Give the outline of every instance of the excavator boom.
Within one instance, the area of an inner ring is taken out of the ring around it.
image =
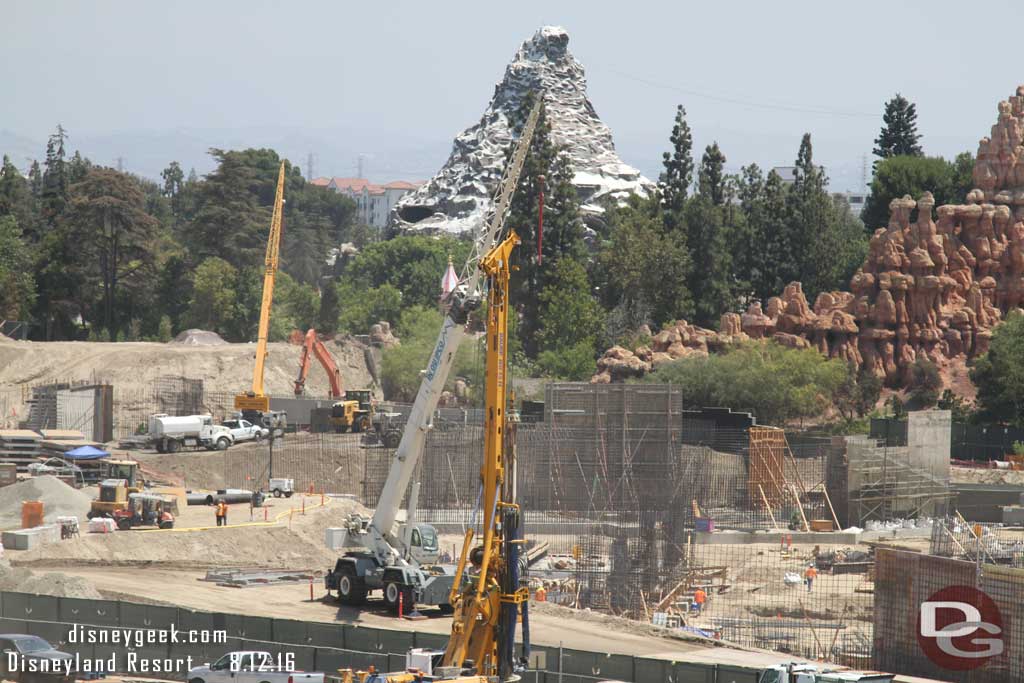
[[[294,392],[297,397],[305,394],[305,383],[311,363],[311,356],[315,357],[326,372],[330,385],[330,399],[340,399],[343,395],[343,387],[341,374],[329,351],[317,335],[315,329],[309,329],[305,336],[299,371],[295,384]]]

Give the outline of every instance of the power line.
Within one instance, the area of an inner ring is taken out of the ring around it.
[[[717,95],[686,87],[659,82],[610,68],[606,71],[616,76],[656,88],[674,91],[696,97],[721,102],[728,103],[750,108],[802,113],[820,115],[856,118],[869,118],[876,119],[879,115],[862,112],[837,110],[797,105],[791,105],[763,102],[737,97]]]

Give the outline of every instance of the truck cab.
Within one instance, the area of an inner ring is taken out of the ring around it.
[[[407,529],[405,524],[400,525],[400,534],[404,537],[408,532],[408,547],[411,558],[420,565],[436,564],[439,560],[440,551],[438,537],[436,530],[431,524],[419,523],[413,526],[411,531]]]

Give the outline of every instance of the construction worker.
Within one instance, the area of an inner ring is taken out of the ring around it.
[[[707,598],[707,594],[703,588],[698,587],[694,594],[694,604],[698,616],[702,614]]]
[[[215,513],[216,517],[216,526],[226,526],[227,522],[226,518],[227,512],[227,505],[222,499],[216,503],[216,509]]]
[[[817,576],[817,570],[813,564],[809,564],[804,573],[804,577],[807,587],[808,592],[811,592],[812,590],[813,583]]]
[[[535,602],[546,602],[547,598],[547,592],[543,581],[540,586],[536,589],[535,594]]]

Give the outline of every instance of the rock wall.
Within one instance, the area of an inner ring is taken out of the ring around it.
[[[789,284],[780,297],[771,298],[763,309],[756,301],[743,315],[725,314],[718,333],[689,326],[683,321],[654,337],[652,346],[631,352],[616,346],[598,361],[598,372],[592,381],[607,382],[645,373],[663,361],[703,353],[738,339],[773,338],[792,347],[813,346],[826,356],[851,361],[873,372],[890,386],[906,385],[910,367],[918,357],[926,357],[941,368],[986,353],[994,326],[1010,311],[1024,304],[1024,92],[1024,85],[1007,101],[1000,102],[998,118],[990,137],[981,139],[973,175],[974,185],[963,204],[936,206],[930,191],[915,200],[908,196],[891,201],[889,223],[872,234],[867,259],[851,280],[850,291],[820,293],[811,308],[798,281]],[[910,222],[916,208],[917,220]]]
[[[600,119],[586,93],[587,86],[582,65],[568,51],[569,34],[563,28],[547,26],[538,30],[532,38],[524,42],[509,65],[480,121],[457,136],[449,160],[431,180],[399,201],[392,216],[392,225],[398,229],[457,233],[479,229],[504,170],[507,151],[513,139],[508,119],[519,109],[527,93],[542,91],[554,141],[565,148],[572,162],[575,175],[574,182],[581,197],[584,216],[601,212],[595,202],[604,196],[623,197],[631,193],[645,194],[655,186],[636,169],[622,162],[616,152],[610,129]]]

